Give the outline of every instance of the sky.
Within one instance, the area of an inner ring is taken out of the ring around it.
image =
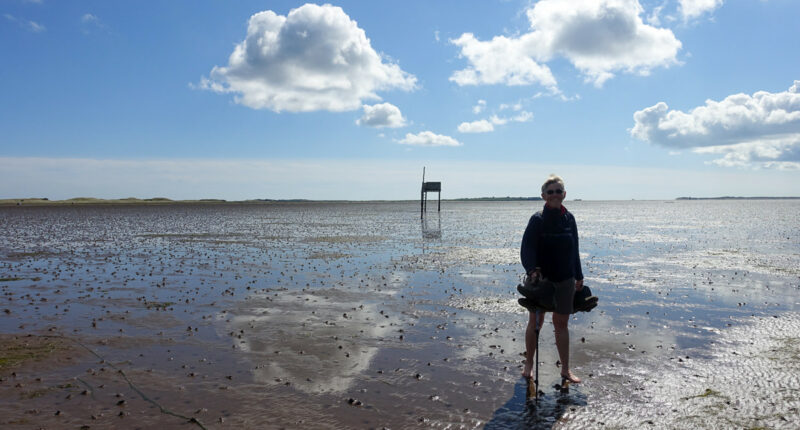
[[[0,0],[0,198],[151,198],[395,200],[418,198],[423,167],[428,181],[442,181],[442,198],[497,196],[538,196],[541,184],[551,172],[563,176],[570,200],[671,199],[682,196],[800,196],[800,3],[795,0],[402,0],[332,2],[171,0],[145,1]]]

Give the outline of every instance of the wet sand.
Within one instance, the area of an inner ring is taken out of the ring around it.
[[[569,207],[579,219],[586,281],[601,299],[599,308],[572,319],[573,369],[585,380],[565,394],[556,393],[559,371],[549,318],[540,344],[542,398],[531,403],[521,371],[526,312],[516,304],[517,243],[532,208],[528,203],[452,203],[420,224],[414,204],[387,203],[234,205],[160,207],[0,208],[3,231],[10,232],[0,243],[0,331],[5,349],[30,350],[32,354],[0,364],[0,424],[5,428],[347,428],[598,428],[654,427],[659,428],[797,427],[800,366],[797,203],[777,202],[780,222],[771,234],[754,239],[756,231],[726,213],[736,207],[717,203],[719,224],[691,219],[676,227],[657,202],[623,207],[583,201]],[[620,209],[642,219],[636,229],[623,228],[611,220]],[[709,207],[700,202],[678,202],[684,208]],[[739,228],[739,237],[719,237],[719,233]]]

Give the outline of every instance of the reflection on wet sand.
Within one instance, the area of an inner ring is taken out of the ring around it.
[[[560,373],[548,317],[540,347],[540,378],[544,395],[534,408],[525,399],[526,386],[521,379],[526,313],[517,303],[519,237],[533,209],[526,203],[447,203],[441,217],[419,227],[418,207],[410,203],[311,203],[162,207],[0,208],[0,283],[0,332],[15,335],[56,335],[82,342],[103,358],[88,353],[0,369],[0,427],[93,428],[135,427],[186,428],[186,423],[143,400],[141,393],[184,416],[196,417],[210,428],[420,428],[560,428],[637,427],[649,422],[666,427],[717,428],[740,427],[798,428],[798,321],[800,249],[796,217],[800,202],[775,202],[768,213],[748,202],[577,202],[570,207],[582,226],[584,271],[601,304],[589,314],[576,314],[571,322],[572,366],[584,381],[561,395],[553,390]],[[114,367],[123,370],[140,392],[133,389]],[[770,230],[747,221],[760,218]]]
[[[442,239],[441,216],[442,214],[438,213],[421,220],[421,224],[422,234],[423,239]]]
[[[309,393],[344,392],[351,388],[353,382],[368,369],[384,337],[402,337],[399,319],[373,304],[363,304],[364,296],[333,289],[310,291],[255,294],[236,308],[220,316],[227,322],[223,326],[234,337],[236,346],[255,364],[254,377],[257,382],[273,385],[291,384],[295,388]]]

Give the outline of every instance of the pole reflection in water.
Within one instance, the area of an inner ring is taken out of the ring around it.
[[[431,216],[436,219],[431,221],[430,217],[423,218],[421,222],[422,234],[423,239],[441,239],[442,235],[441,230],[441,217],[439,213]]]
[[[442,237],[441,226],[441,216],[438,212],[432,216],[436,219],[431,221],[430,217],[424,217],[421,221],[421,228],[423,241],[422,242],[422,253],[425,254],[427,241],[432,239],[440,241]]]

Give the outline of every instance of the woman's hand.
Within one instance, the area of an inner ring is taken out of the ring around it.
[[[576,280],[575,283],[575,287],[576,291],[581,291],[583,287],[583,280]]]

